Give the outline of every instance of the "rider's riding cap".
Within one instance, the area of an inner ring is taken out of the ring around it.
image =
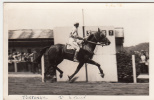
[[[79,23],[77,21],[75,24],[74,22],[74,26],[79,26]]]

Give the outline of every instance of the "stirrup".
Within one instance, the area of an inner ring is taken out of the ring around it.
[[[75,58],[72,60],[75,62],[80,62]]]

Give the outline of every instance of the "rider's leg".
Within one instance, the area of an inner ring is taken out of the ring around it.
[[[73,44],[73,46],[76,50],[74,56],[74,61],[77,61],[77,56],[80,49],[79,45],[75,42],[71,43]]]
[[[74,56],[74,61],[78,61],[77,58],[78,52],[80,52],[76,50]]]

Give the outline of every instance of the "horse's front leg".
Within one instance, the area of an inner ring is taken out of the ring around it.
[[[102,68],[101,70],[100,64],[90,59],[86,61],[88,62],[86,63],[92,64],[97,66],[100,72],[102,78],[104,78],[104,74]]]
[[[69,80],[70,81],[79,71],[83,65],[85,63],[81,63],[81,61],[77,67],[76,71],[70,76],[68,76]]]

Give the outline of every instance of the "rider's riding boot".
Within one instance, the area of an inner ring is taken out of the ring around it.
[[[78,52],[77,50],[74,55],[74,62],[78,62],[77,58]]]

